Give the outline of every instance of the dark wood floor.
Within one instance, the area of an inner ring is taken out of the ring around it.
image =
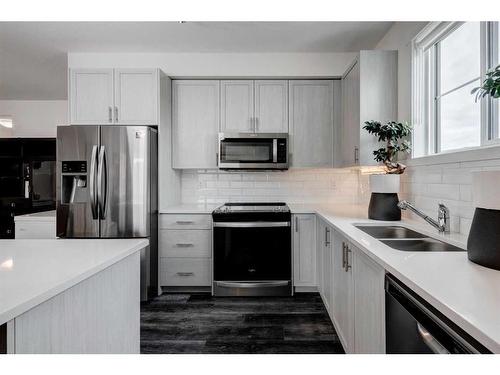
[[[319,295],[310,293],[287,297],[224,297],[214,298],[207,294],[190,295],[184,294],[164,294],[141,306],[141,353],[179,353],[245,354],[258,353],[344,353],[338,338]]]

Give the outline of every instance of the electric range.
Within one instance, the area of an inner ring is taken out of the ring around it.
[[[213,220],[213,295],[218,296],[275,296],[292,294],[292,259],[291,236],[291,213],[289,207],[284,202],[275,202],[255,203],[228,203],[214,210],[212,214]]]

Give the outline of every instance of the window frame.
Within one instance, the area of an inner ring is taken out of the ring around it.
[[[412,41],[412,85],[411,118],[414,129],[412,136],[412,158],[426,157],[448,153],[460,152],[494,145],[500,145],[499,115],[498,107],[494,105],[493,99],[489,97],[482,99],[480,105],[480,146],[466,147],[443,151],[440,148],[440,126],[438,126],[440,113],[440,100],[436,101],[440,83],[439,74],[439,43],[466,22],[430,22]],[[498,64],[499,22],[480,22],[480,82],[484,81],[486,72]],[[430,69],[431,63],[435,65]],[[457,90],[458,86],[452,90]]]

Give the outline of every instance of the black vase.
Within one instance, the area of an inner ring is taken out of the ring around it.
[[[480,265],[493,269],[500,270],[500,210],[480,208],[476,208],[468,238],[467,247],[469,260]]]
[[[397,206],[399,199],[397,193],[377,193],[373,192],[371,195],[368,211],[368,215],[369,219],[377,220],[390,221],[397,221],[401,220],[401,209]]]

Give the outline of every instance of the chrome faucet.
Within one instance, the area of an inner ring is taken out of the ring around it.
[[[444,204],[440,203],[438,209],[438,219],[437,221],[433,219],[419,210],[410,203],[404,200],[398,202],[398,207],[403,210],[409,209],[410,210],[422,218],[431,225],[436,228],[439,232],[446,233],[450,233],[450,213],[448,208]]]

